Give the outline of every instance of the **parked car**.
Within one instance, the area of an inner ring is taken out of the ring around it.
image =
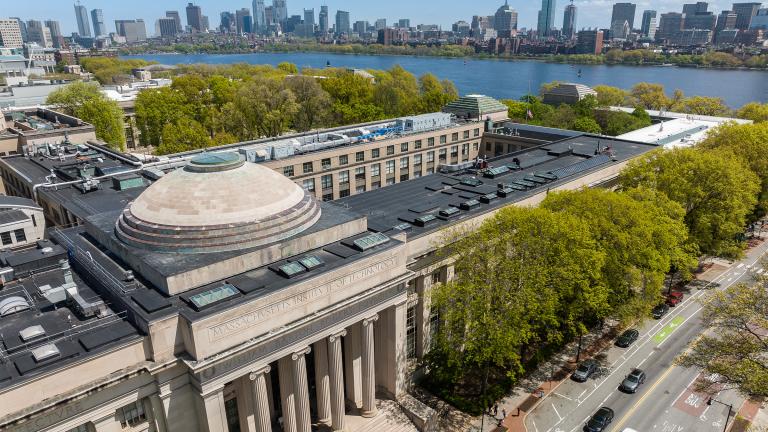
[[[640,385],[644,383],[646,376],[645,372],[640,369],[633,369],[629,375],[627,375],[620,385],[620,389],[625,392],[631,393],[635,393]]]
[[[680,292],[670,292],[667,297],[666,302],[669,306],[674,307],[680,303],[681,303],[684,297],[684,294]]]
[[[601,432],[605,431],[614,418],[614,412],[611,408],[605,407],[601,407],[587,422],[583,429],[586,432]]]
[[[639,331],[635,329],[628,329],[621,334],[616,340],[615,345],[619,347],[626,348],[628,347],[638,339],[639,335]]]
[[[571,379],[578,382],[585,382],[590,376],[596,372],[597,368],[597,364],[592,360],[586,360],[580,364],[571,376]]]
[[[657,305],[654,309],[653,308],[652,314],[655,319],[660,319],[665,315],[666,315],[669,310],[669,306],[665,303]]]

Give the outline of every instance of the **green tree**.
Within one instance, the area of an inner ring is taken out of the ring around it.
[[[742,246],[735,238],[744,230],[747,219],[754,209],[759,189],[759,179],[737,158],[729,153],[703,151],[693,148],[669,150],[658,150],[644,155],[630,162],[620,175],[620,185],[626,189],[640,187],[656,190],[681,205],[685,212],[684,220],[689,230],[691,240],[701,252],[714,255],[738,255]]]
[[[600,134],[603,132],[600,126],[593,118],[587,117],[579,117],[573,122],[572,126],[573,130],[589,133]]]
[[[699,115],[718,116],[727,116],[731,114],[731,110],[730,109],[721,98],[698,96],[694,96],[689,98],[684,98],[678,102],[673,104],[671,108],[674,111]]]
[[[736,115],[738,118],[750,120],[754,121],[756,123],[764,122],[768,122],[768,104],[761,104],[756,102],[752,102],[744,105],[738,111]]]
[[[600,106],[630,106],[629,100],[630,98],[630,94],[624,90],[620,88],[603,85],[594,86],[594,90],[598,92],[597,99]]]
[[[294,75],[299,73],[298,67],[294,64],[289,62],[280,62],[282,63],[278,64],[277,69],[281,70],[287,74],[294,74]]]
[[[167,125],[163,128],[161,145],[157,148],[157,154],[163,155],[193,150],[206,148],[211,145],[211,141],[202,125],[192,119],[182,118],[173,123]]]
[[[117,149],[123,150],[125,146],[124,113],[117,103],[104,96],[97,85],[89,83],[75,82],[53,92],[47,97],[46,104],[53,105],[67,114],[74,116],[94,125],[97,138],[105,142],[110,146]]]
[[[192,115],[191,110],[181,92],[169,87],[155,89],[148,89],[140,91],[135,102],[136,123],[141,133],[141,139],[144,144],[157,147],[161,144],[163,130],[166,125],[173,123],[182,118]]]
[[[593,115],[594,111],[599,105],[597,98],[593,95],[587,95],[572,106],[576,114],[581,117],[590,117]]]
[[[287,88],[291,90],[295,97],[298,104],[298,108],[292,122],[294,130],[303,132],[317,127],[328,126],[331,115],[332,101],[330,96],[320,85],[315,78],[303,76],[290,77],[286,80]]]
[[[508,107],[508,118],[515,120],[522,121],[526,119],[526,115],[528,108],[528,104],[524,102],[520,101],[513,100],[507,99],[503,99],[499,101]]]
[[[263,136],[270,137],[278,136],[288,130],[291,120],[299,110],[299,106],[293,93],[287,86],[284,81],[279,82],[267,79],[259,79],[246,83],[238,89],[233,101],[225,106],[223,112],[228,131],[237,135],[239,139],[244,140],[256,139]]]
[[[373,102],[384,110],[385,114],[389,117],[401,116],[415,114],[418,108],[419,96],[419,87],[415,76],[404,69],[400,65],[396,65],[389,70],[379,74],[373,93]]]
[[[458,92],[452,82],[447,80],[441,81],[432,74],[428,73],[423,75],[419,78],[420,96],[419,107],[419,111],[425,113],[441,111],[444,106],[458,98]]]
[[[722,291],[716,291],[704,300],[703,315],[703,322],[711,331],[706,332],[693,344],[692,348],[681,355],[676,361],[680,365],[691,368],[701,369],[717,378],[710,385],[723,385],[728,388],[735,388],[747,397],[758,398],[768,396],[768,336],[765,331],[768,327],[768,292],[765,288],[765,278],[752,285],[740,284],[729,287]]]
[[[379,106],[373,103],[374,84],[368,79],[347,71],[343,71],[331,76],[327,79],[321,80],[320,85],[331,95],[333,102],[333,112],[336,117],[336,124],[350,124],[378,120],[385,116],[383,109]]]
[[[666,96],[663,85],[650,83],[642,82],[632,87],[631,94],[640,104],[642,106],[647,109],[659,110],[666,109],[671,105],[671,100]]]
[[[595,113],[595,119],[606,135],[617,136],[647,126],[651,125],[650,117],[644,117],[638,112],[637,116],[622,111],[602,110],[597,110]]]

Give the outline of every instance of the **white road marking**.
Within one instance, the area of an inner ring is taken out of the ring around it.
[[[554,392],[552,393],[555,395],[561,397],[568,400],[573,401],[573,399],[567,396]]]
[[[744,263],[740,263],[736,268],[736,269],[740,269],[746,265]]]
[[[564,419],[563,418],[559,413],[554,403],[552,403],[552,408],[557,416],[558,416],[559,421],[560,420]]]

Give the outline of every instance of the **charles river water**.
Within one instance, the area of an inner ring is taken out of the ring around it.
[[[140,58],[168,65],[201,63],[214,64],[246,63],[276,65],[282,62],[290,62],[302,67],[322,68],[326,66],[368,69],[387,69],[398,64],[416,75],[431,72],[440,78],[453,81],[461,94],[483,94],[498,98],[518,98],[531,90],[536,93],[540,84],[555,81],[574,82],[592,86],[603,84],[628,89],[638,82],[649,82],[662,84],[670,95],[676,89],[682,90],[687,97],[694,95],[720,97],[731,107],[736,108],[752,101],[768,102],[768,71],[709,69],[666,66],[574,65],[518,60],[473,59],[403,56],[348,55],[324,53],[256,53],[227,55],[221,54],[169,54],[130,56],[126,58]]]

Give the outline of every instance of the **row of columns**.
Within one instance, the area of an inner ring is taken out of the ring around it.
[[[333,431],[344,431],[346,426],[345,419],[345,395],[342,338],[347,336],[346,329],[312,344],[315,350],[315,376],[318,422],[330,425]],[[313,348],[307,347],[278,360],[279,387],[282,406],[283,430],[287,432],[311,432],[311,420],[306,358]],[[376,381],[375,374],[375,357],[374,324],[378,318],[378,314],[363,320],[361,340],[362,404],[361,414],[365,417],[374,417],[377,413],[375,398]],[[251,373],[249,377],[252,383],[254,399],[254,418],[257,432],[272,432],[272,420],[270,410],[267,377],[271,370],[269,365]],[[353,380],[355,376],[348,376],[347,381]]]

